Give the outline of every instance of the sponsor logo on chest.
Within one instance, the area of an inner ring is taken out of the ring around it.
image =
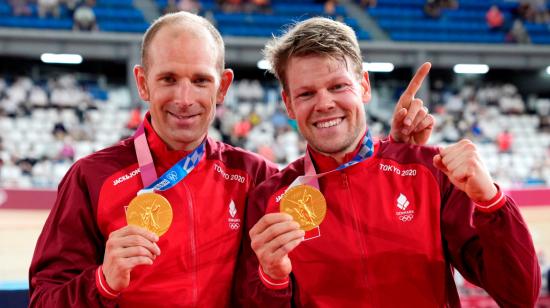
[[[121,176],[113,181],[113,186],[117,186],[117,185],[126,181],[134,177],[140,173],[140,169],[138,168],[126,174]]]

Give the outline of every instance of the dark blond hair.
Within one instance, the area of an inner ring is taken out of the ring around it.
[[[143,37],[141,49],[141,63],[144,68],[147,69],[149,63],[148,54],[149,47],[156,34],[165,26],[178,23],[187,24],[191,27],[196,26],[203,27],[210,34],[216,45],[218,54],[217,57],[217,67],[220,72],[224,69],[225,65],[224,61],[225,49],[223,40],[218,30],[206,19],[200,16],[187,12],[181,11],[179,12],[166,14],[155,20],[145,33]]]
[[[286,33],[279,37],[275,37],[268,43],[263,51],[265,58],[270,65],[270,72],[273,73],[282,85],[284,90],[287,91],[286,73],[287,65],[292,57],[300,57],[312,55],[326,56],[343,62],[348,66],[348,58],[352,66],[359,79],[362,73],[362,58],[356,35],[353,29],[344,23],[321,17],[316,17],[298,23],[291,27]]]

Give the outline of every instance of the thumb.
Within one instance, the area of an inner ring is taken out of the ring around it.
[[[448,176],[448,171],[445,165],[443,164],[441,155],[440,154],[436,154],[433,158],[433,163],[434,167],[435,167],[444,173]]]

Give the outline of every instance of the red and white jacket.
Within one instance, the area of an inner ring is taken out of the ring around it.
[[[168,199],[173,209],[173,221],[171,227],[158,241],[161,253],[151,266],[139,266],[132,270],[130,285],[119,294],[110,289],[106,284],[100,268],[103,261],[106,240],[110,233],[126,225],[125,210],[130,201],[143,186],[137,162],[133,141],[132,137],[114,146],[93,154],[76,162],[59,185],[57,200],[48,218],[38,241],[30,269],[30,291],[32,307],[99,307],[110,306],[133,307],[220,307],[229,306],[236,261],[242,238],[244,209],[250,190],[278,170],[275,166],[256,155],[207,138],[205,156],[190,174],[173,188],[160,193]],[[146,119],[145,130],[157,173],[161,175],[184,156],[186,152],[169,150]]]
[[[320,226],[306,233],[305,240],[288,255],[293,265],[289,282],[272,280],[262,272],[247,235],[243,241],[242,270],[239,274],[236,292],[243,307],[303,307],[459,307],[460,303],[453,277],[453,268],[457,268],[465,278],[486,290],[503,307],[533,307],[540,288],[540,271],[530,234],[513,200],[501,193],[488,203],[476,205],[461,191],[452,185],[446,176],[433,166],[432,159],[438,149],[380,141],[375,143],[375,151],[372,157],[351,167],[328,174],[319,180],[320,188],[327,201],[327,215]],[[279,203],[283,192],[297,177],[304,174],[304,158],[296,161],[261,185],[252,193],[246,215],[247,231],[266,213],[279,211]],[[317,173],[333,170],[339,166],[334,159],[310,150]],[[350,153],[346,157],[348,162],[356,153]]]

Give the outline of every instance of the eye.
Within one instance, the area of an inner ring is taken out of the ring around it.
[[[313,94],[313,92],[311,91],[304,91],[306,92],[301,92],[295,97],[300,98],[307,98],[312,96]]]
[[[200,86],[204,86],[208,84],[210,81],[209,79],[205,78],[195,78],[193,81],[193,83]]]
[[[336,91],[344,89],[347,87],[347,84],[343,83],[339,83],[341,84],[337,84],[331,87],[330,90]]]
[[[175,78],[174,77],[170,75],[165,75],[167,76],[162,76],[160,79],[160,81],[166,84],[171,84],[176,82]]]

